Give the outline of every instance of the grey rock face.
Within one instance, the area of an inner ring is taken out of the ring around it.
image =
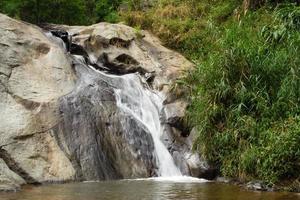
[[[146,128],[131,116],[127,116],[117,108],[112,84],[118,86],[118,82],[110,83],[114,80],[106,80],[106,77],[81,64],[76,64],[76,70],[79,80],[73,92],[61,98],[60,105],[60,111],[63,119],[57,128],[56,137],[59,142],[61,147],[71,161],[76,171],[77,178],[81,180],[102,180],[127,178],[148,177],[153,175],[155,167],[155,158],[153,154],[154,148],[152,139]]]

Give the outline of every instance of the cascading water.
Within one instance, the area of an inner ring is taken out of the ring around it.
[[[112,78],[122,79],[122,84],[120,84],[121,88],[115,89],[115,94],[118,107],[138,120],[148,129],[151,134],[152,138],[154,142],[155,150],[155,154],[157,157],[159,169],[159,175],[163,177],[176,176],[182,176],[181,172],[176,166],[174,162],[172,157],[162,142],[161,139],[163,132],[160,119],[160,113],[163,107],[163,98],[159,95],[142,86],[141,78],[136,74],[130,74],[122,76],[116,76],[108,75]]]
[[[173,159],[171,155],[167,149],[161,141],[161,137],[163,133],[162,127],[160,119],[160,113],[163,108],[163,97],[151,90],[147,87],[147,83],[143,79],[138,73],[133,74],[129,74],[121,76],[113,75],[102,72],[95,69],[91,66],[88,66],[92,69],[99,74],[114,86],[114,89],[117,105],[123,112],[132,116],[146,127],[151,135],[154,143],[155,151],[155,156],[156,154],[159,169],[158,170],[158,175],[162,177],[173,177],[182,176],[180,171],[175,164]],[[84,61],[83,57],[79,56],[75,56],[78,61],[83,63]]]
[[[122,110],[126,114],[130,115],[137,120],[147,128],[153,140],[155,149],[154,148],[154,153],[157,159],[158,171],[159,178],[149,179],[147,180],[179,182],[206,182],[206,180],[191,177],[183,175],[175,164],[173,158],[161,140],[163,133],[163,128],[160,120],[160,116],[163,106],[164,97],[160,94],[153,91],[149,88],[146,82],[138,73],[119,76],[104,73],[95,69],[91,66],[89,67],[99,74],[114,87],[115,96],[118,108]],[[77,58],[82,62],[85,61],[81,58]],[[113,83],[119,83],[116,85]]]
[[[176,181],[200,181],[198,179],[182,176],[181,172],[174,162],[173,158],[161,140],[161,138],[164,132],[160,118],[163,107],[164,98],[162,94],[151,90],[144,78],[137,73],[133,73],[120,76],[110,74],[97,70],[92,66],[88,64],[89,63],[93,63],[90,58],[77,55],[70,56],[76,65],[75,69],[79,75],[81,80],[78,84],[78,91],[85,87],[94,87],[93,85],[98,83],[99,80],[109,85],[109,88],[113,91],[118,112],[123,113],[126,119],[131,118],[134,122],[133,126],[134,130],[131,130],[132,125],[128,125],[128,120],[120,120],[123,131],[130,134],[131,138],[126,138],[129,143],[136,146],[136,144],[144,143],[148,148],[136,149],[136,153],[130,153],[137,156],[136,158],[141,157],[146,159],[145,163],[156,163],[157,169],[155,174],[161,177],[167,177],[167,180]],[[65,102],[66,107],[73,104],[77,107],[76,101],[81,102],[80,95],[77,99],[77,93],[71,96],[75,99],[70,102],[67,98]],[[58,38],[54,38],[50,33],[48,37],[56,42],[63,48],[65,47]],[[116,167],[112,164],[108,170],[112,173],[111,177],[114,177]],[[71,121],[71,125],[75,125],[79,122],[77,118],[74,119],[70,118]],[[152,135],[147,137],[139,138],[140,131],[144,132],[147,135]],[[108,157],[102,155],[100,162],[107,161]],[[139,129],[136,129],[134,124],[138,124],[143,128]],[[76,117],[80,113],[75,110],[74,113]],[[92,98],[93,93],[87,96],[88,98]],[[155,146],[151,150],[151,142]],[[151,160],[151,155],[154,155],[155,159]],[[93,135],[93,133],[89,130],[89,134]],[[96,93],[102,90],[95,90]],[[66,112],[73,112],[72,109]],[[97,110],[92,107],[92,111]],[[94,155],[98,155],[96,150]],[[87,156],[89,151],[87,147]],[[169,180],[168,177],[174,177]],[[153,142],[148,139],[152,138]],[[73,117],[72,113],[69,117]],[[109,125],[109,121],[105,123]],[[75,151],[76,153],[76,147],[74,147]],[[141,156],[142,154],[147,156]],[[90,173],[88,170],[86,173]],[[100,86],[95,86],[96,88]]]

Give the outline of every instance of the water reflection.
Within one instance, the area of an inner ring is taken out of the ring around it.
[[[141,180],[135,181],[126,180],[124,181],[117,181],[93,183],[79,183],[59,185],[49,185],[37,187],[28,186],[24,187],[22,191],[18,193],[0,193],[0,200],[173,200],[177,199],[184,200],[263,200],[295,200],[300,199],[299,194],[289,193],[259,192],[246,191],[236,186],[212,183],[180,183],[172,182],[150,181]]]

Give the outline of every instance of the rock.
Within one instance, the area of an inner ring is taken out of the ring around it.
[[[214,180],[217,182],[224,183],[229,183],[233,181],[233,180],[230,179],[225,177],[218,177]]]
[[[74,44],[82,46],[87,52],[92,63],[100,65],[104,64],[108,68],[116,73],[125,74],[135,72],[139,72],[143,74],[150,73],[154,74],[152,87],[157,90],[162,90],[167,97],[170,93],[170,85],[178,78],[194,68],[194,64],[190,62],[181,55],[162,46],[159,40],[146,31],[142,31],[145,37],[139,39],[136,35],[136,30],[130,27],[120,24],[99,23],[91,26],[78,26],[50,25],[47,26],[48,29],[55,29],[67,31],[71,35],[73,35],[72,40]]]
[[[61,98],[61,104],[60,109],[63,119],[57,128],[56,136],[62,148],[70,159],[76,171],[76,177],[81,180],[106,180],[128,178],[149,177],[153,172],[156,162],[153,154],[154,148],[152,139],[148,131],[140,122],[120,111],[116,105],[113,87],[121,88],[119,85],[124,85],[123,81],[116,79],[111,79],[80,64],[76,64],[76,70],[79,77],[85,77],[84,80],[81,79],[74,90],[69,94]]]
[[[26,183],[25,180],[15,173],[9,169],[4,160],[0,158],[0,191],[15,191],[19,190],[21,185]]]
[[[52,134],[53,127],[57,124],[60,119],[57,107],[58,98],[68,93],[73,89],[75,82],[75,77],[69,61],[63,50],[57,45],[52,42],[43,34],[42,30],[37,27],[17,21],[0,14],[0,113],[0,142],[1,152],[0,157],[12,171],[20,176],[27,182],[40,182],[70,180],[74,178],[74,170],[68,159],[60,149],[55,139]]]
[[[191,151],[191,144],[185,146],[186,138],[182,137],[188,135],[188,129],[184,125],[182,121],[185,115],[187,104],[184,100],[177,100],[175,95],[171,95],[170,88],[171,84],[178,78],[186,72],[193,69],[193,64],[189,62],[182,56],[162,46],[159,41],[147,32],[143,32],[144,38],[137,38],[135,30],[123,25],[110,25],[106,23],[103,23],[86,27],[74,27],[55,25],[49,26],[53,29],[61,29],[69,32],[73,37],[73,42],[77,45],[83,46],[89,56],[89,60],[100,69],[107,68],[111,73],[120,74],[124,74],[138,72],[143,75],[154,89],[162,91],[168,99],[164,108],[164,123],[179,135],[174,139],[174,133],[168,140],[169,149],[172,154],[176,164],[180,167],[181,171],[186,175],[190,175],[190,170],[187,163],[186,153]],[[168,138],[170,134],[166,134],[165,137]]]
[[[267,191],[268,189],[265,184],[261,181],[251,181],[247,183],[245,187],[250,190],[263,191]]]
[[[187,105],[187,102],[183,101],[178,101],[168,104],[165,105],[164,109],[166,121],[166,123],[176,126],[176,123],[182,119],[184,118]]]
[[[183,120],[186,114],[187,102],[186,102],[182,100],[179,100],[172,103],[166,104],[164,107],[164,122],[168,124],[173,127],[177,128],[178,130],[182,131],[183,134],[188,135],[184,133],[186,133],[188,132],[187,128],[183,122]]]
[[[62,40],[66,45],[66,50],[69,51],[70,51],[71,43],[70,38],[71,40],[71,38],[68,33],[69,32],[63,31],[55,30],[50,32],[54,35],[53,36],[61,38]]]
[[[196,138],[196,130],[195,128],[190,132],[188,138],[179,130],[167,124],[165,127],[166,130],[163,135],[163,139],[164,143],[168,148],[176,164],[180,169],[183,174],[195,177],[208,179],[210,180],[214,179],[217,175],[217,169],[212,166],[210,166],[204,158],[200,156],[198,152],[193,151],[193,144]]]
[[[217,168],[209,164],[207,160],[201,155],[201,152],[194,152],[193,150],[192,154],[187,156],[187,161],[191,170],[191,174],[193,174],[193,176],[204,178],[210,180],[217,178],[218,172]],[[190,147],[192,149],[194,143],[197,139],[197,128],[195,127],[191,130],[190,134],[187,139],[187,143]]]

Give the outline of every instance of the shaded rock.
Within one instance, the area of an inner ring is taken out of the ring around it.
[[[185,158],[186,158],[187,164],[189,167],[191,176],[208,179],[209,180],[213,180],[217,175],[217,169],[214,168],[207,163],[204,159],[200,157],[199,153],[193,153],[191,154],[187,154]]]
[[[18,175],[9,169],[4,160],[0,158],[0,191],[16,191],[20,189],[20,186],[26,183],[24,179],[23,179]]]
[[[163,139],[164,143],[168,148],[173,157],[176,164],[181,170],[184,175],[188,175],[196,177],[203,178],[211,180],[217,176],[217,169],[209,165],[205,159],[201,157],[201,155],[197,152],[193,151],[193,144],[196,138],[196,129],[194,128],[190,133],[187,138],[179,129],[173,128],[168,125],[167,124],[165,128],[169,131],[164,131]]]
[[[57,127],[56,135],[61,147],[70,159],[73,165],[76,170],[77,178],[81,180],[105,180],[127,178],[150,177],[154,172],[156,160],[153,154],[154,148],[153,142],[151,136],[145,127],[135,119],[122,113],[117,106],[113,88],[118,87],[123,84],[120,80],[116,79],[107,80],[109,78],[94,71],[79,63],[76,66],[76,70],[80,78],[73,92],[61,98],[61,102],[60,111],[63,118],[62,122]]]
[[[177,122],[184,118],[187,105],[187,102],[181,101],[176,101],[176,102],[168,104],[165,105],[164,109],[165,113],[166,123],[173,125],[175,127]]]
[[[248,182],[245,187],[250,190],[263,191],[267,191],[268,189],[265,184],[261,181],[250,181],[252,182]]]
[[[182,100],[179,100],[172,103],[166,104],[164,107],[164,123],[166,123],[170,125],[171,127],[175,127],[176,129],[180,130],[183,136],[189,135],[188,134],[188,127],[186,127],[183,121],[184,118],[186,114],[187,102],[186,102]]]
[[[71,43],[71,38],[68,33],[69,32],[57,30],[52,30],[51,33],[56,37],[58,37],[62,39],[62,40],[66,45],[66,50],[69,51],[70,51]]]
[[[218,172],[217,168],[209,164],[201,154],[202,153],[192,151],[192,154],[187,155],[187,161],[191,171],[191,174],[196,177],[199,177],[204,178],[210,180],[211,180],[218,176]],[[190,147],[192,150],[193,145],[197,138],[197,128],[195,127],[191,130],[190,134],[187,139],[187,143]]]

